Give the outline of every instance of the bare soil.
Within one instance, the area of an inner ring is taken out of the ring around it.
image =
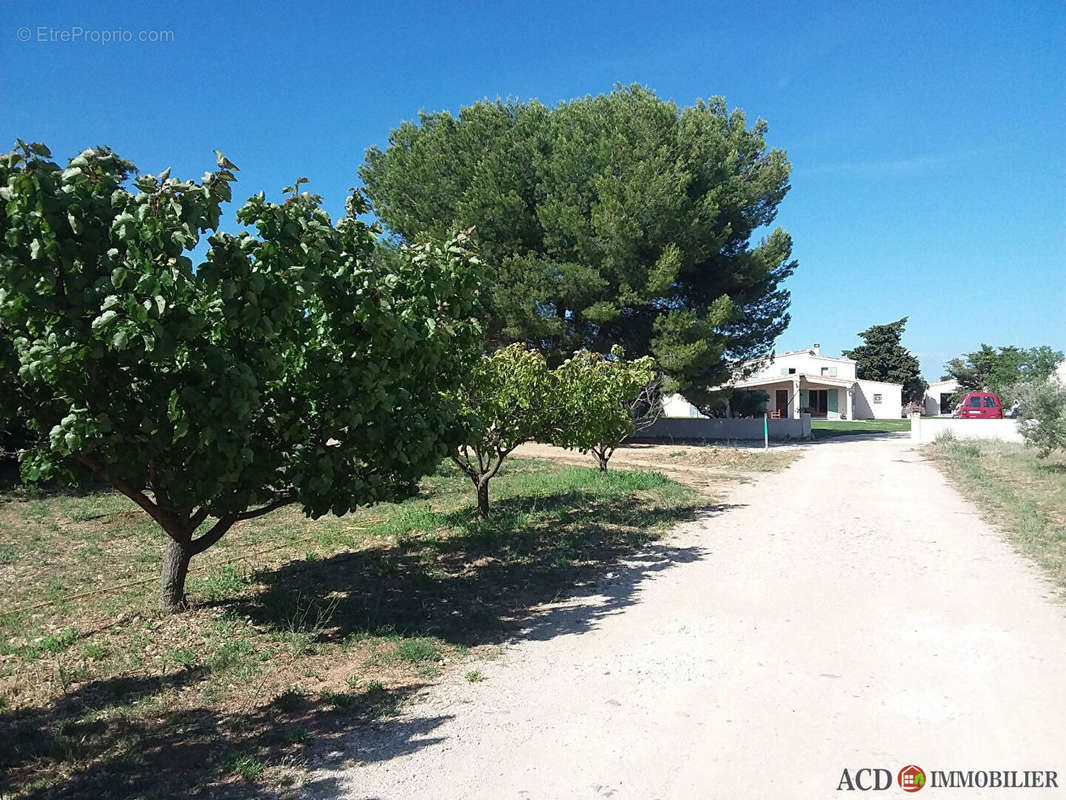
[[[672,798],[744,797],[806,800],[836,796],[843,770],[865,767],[898,771],[910,763],[931,770],[1058,770],[1060,788],[1066,775],[1062,729],[1066,713],[1066,610],[1054,601],[1055,588],[960,496],[933,464],[904,440],[840,438],[810,447],[794,466],[735,486],[726,500],[697,521],[681,525],[664,543],[673,548],[672,563],[632,592],[624,570],[603,577],[592,594],[541,607],[540,634],[509,646],[504,656],[482,668],[484,680],[473,684],[456,675],[417,695],[394,724],[348,736],[339,746],[354,765],[341,769],[324,762],[306,794],[319,798],[474,800],[478,798]],[[967,789],[967,798],[999,797],[1001,790]]]

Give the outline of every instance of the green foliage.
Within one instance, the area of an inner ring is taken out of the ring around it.
[[[418,638],[404,639],[398,643],[393,654],[395,659],[415,664],[419,664],[430,661],[437,661],[440,657],[440,644],[438,640],[428,637],[420,637]]]
[[[946,364],[943,379],[956,379],[960,386],[953,399],[955,403],[966,393],[972,391],[990,391],[996,393],[1007,408],[1019,399],[1013,388],[1024,383],[1045,381],[1054,371],[1057,365],[1063,358],[1063,353],[1046,346],[1033,347],[1028,349],[1009,346],[996,348],[982,343],[979,350],[952,359]]]
[[[729,406],[734,416],[746,417],[761,416],[766,409],[769,399],[769,395],[765,390],[756,390],[734,389],[729,399]]]
[[[1066,450],[1066,388],[1057,382],[1046,379],[1019,384],[1012,391],[1012,395],[1020,404],[1020,429],[1025,441],[1026,445],[1036,448],[1041,458],[1046,458],[1055,450]]]
[[[902,403],[921,402],[928,383],[921,377],[919,360],[901,345],[901,338],[908,318],[904,317],[894,322],[873,326],[858,334],[865,344],[844,352],[845,357],[856,360],[857,378],[902,384]]]
[[[507,455],[519,445],[551,430],[553,421],[553,380],[543,356],[518,344],[512,344],[480,358],[473,366],[463,386],[449,395],[456,417],[465,421],[463,440],[452,453],[453,462],[471,479],[478,491],[479,513],[483,516],[488,513],[488,482],[495,476]]]
[[[223,771],[237,776],[247,781],[254,781],[261,775],[266,766],[262,761],[249,754],[233,754],[222,759],[220,765]]]
[[[457,119],[448,113],[421,114],[417,123],[406,122],[391,133],[387,150],[370,149],[360,173],[375,211],[393,232],[412,242],[458,227],[476,226],[485,264],[488,336],[491,347],[517,341],[538,347],[554,366],[581,348],[606,354],[616,344],[636,356],[652,355],[667,375],[667,391],[724,384],[732,374],[731,364],[766,355],[788,323],[789,293],[780,285],[795,270],[789,235],[779,228],[753,247],[752,232],[772,223],[787,191],[790,166],[783,151],[767,149],[763,120],[749,126],[742,110],[728,111],[722,97],[681,109],[644,88],[632,86],[548,108],[538,102],[479,102],[462,109]]]
[[[136,173],[135,167],[106,148],[85,150],[64,168],[51,161],[47,147],[20,142],[0,162],[0,418],[25,418],[38,438],[21,459],[24,479],[75,478],[78,472],[94,472],[142,506],[188,557],[211,545],[236,521],[293,501],[314,517],[408,495],[448,450],[454,421],[441,393],[455,387],[481,345],[474,315],[477,281],[467,237],[461,234],[444,245],[420,244],[396,259],[375,257],[375,232],[357,218],[367,209],[358,193],[347,198],[347,215],[335,224],[298,180],[283,203],[271,203],[259,192],[237,212],[237,221],[254,232],[210,234],[203,263],[194,267],[190,254],[206,231],[216,229],[237,168],[224,158],[199,182]],[[219,521],[196,540],[192,535],[209,516]]]
[[[584,350],[577,353],[554,370],[555,392],[559,404],[552,437],[554,443],[564,447],[577,449],[583,453],[591,451],[597,456],[601,470],[606,471],[608,462],[615,448],[636,429],[637,416],[648,409],[639,407],[644,393],[655,378],[654,360],[647,356],[627,362],[620,347],[614,347],[610,358]]]

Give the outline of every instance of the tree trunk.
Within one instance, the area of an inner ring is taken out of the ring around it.
[[[159,605],[160,612],[167,614],[176,613],[183,610],[187,607],[185,592],[185,584],[190,560],[193,554],[191,542],[183,543],[169,537],[162,564]]]
[[[599,472],[606,473],[608,468],[608,462],[614,451],[606,447],[598,448],[593,447],[592,451],[598,459]]]
[[[489,478],[484,476],[476,483],[477,490],[478,516],[483,519],[489,515],[490,506],[489,503]]]

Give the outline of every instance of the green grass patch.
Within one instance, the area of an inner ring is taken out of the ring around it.
[[[1019,444],[991,441],[944,438],[929,446],[928,451],[941,468],[953,481],[961,493],[974,502],[986,517],[1006,532],[1015,546],[1042,566],[1060,589],[1066,589],[1066,457],[1059,453],[1047,459],[1038,458],[1035,451]]]
[[[441,657],[440,643],[436,640],[425,636],[420,638],[404,639],[398,643],[393,653],[394,658],[414,664],[421,664],[428,661],[435,661]]]
[[[254,781],[262,774],[266,766],[262,761],[249,754],[236,754],[222,760],[221,767],[224,772],[237,776],[246,781]]]
[[[213,657],[208,663],[213,671],[218,672],[242,668],[247,669],[252,662],[253,646],[251,642],[244,638],[236,640],[223,642],[217,649]]]
[[[818,440],[842,436],[890,434],[910,430],[910,419],[882,419],[878,420],[812,420],[811,426],[813,439]]]
[[[233,597],[240,593],[249,580],[242,566],[230,564],[223,564],[213,570],[206,576],[202,578],[195,578],[187,582],[187,591],[199,593],[208,602],[216,603]],[[155,554],[147,560],[155,561]]]

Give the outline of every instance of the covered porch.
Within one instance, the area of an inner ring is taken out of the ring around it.
[[[809,413],[813,419],[854,419],[854,381],[824,376],[809,376],[802,373],[784,376],[753,379],[736,382],[735,388],[765,391],[769,395],[766,410],[773,418],[789,418],[798,419],[801,413]]]

